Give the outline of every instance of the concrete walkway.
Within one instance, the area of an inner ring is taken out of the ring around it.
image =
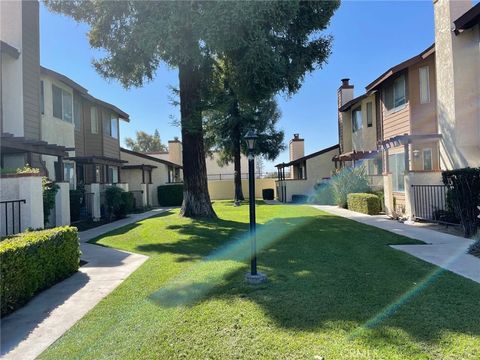
[[[417,225],[407,225],[391,219],[386,216],[371,216],[350,211],[333,206],[313,205],[311,206],[329,213],[392,232],[397,234],[422,241],[426,244],[412,245],[393,245],[390,247],[403,251],[423,260],[451,271],[464,277],[480,283],[480,259],[466,253],[467,250],[474,241],[461,237],[432,230]]]
[[[82,254],[81,259],[87,262],[78,272],[69,278],[38,294],[28,304],[1,320],[1,358],[26,360],[35,358],[52,344],[99,302],[112,291],[142,264],[146,261],[148,257],[86,243],[88,241],[107,232],[161,213],[169,209],[157,209],[140,214],[133,214],[127,218],[79,233]]]

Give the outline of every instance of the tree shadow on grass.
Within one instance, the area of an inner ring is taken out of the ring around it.
[[[260,270],[268,274],[269,283],[253,286],[245,283],[244,276],[248,268],[250,245],[246,224],[227,220],[197,220],[188,225],[170,227],[188,238],[175,243],[138,246],[141,251],[169,252],[177,254],[181,262],[201,258],[189,270],[167,284],[151,296],[151,300],[162,307],[193,306],[213,298],[229,301],[240,298],[252,301],[260,305],[277,326],[302,331],[340,325],[346,331],[354,333],[358,327],[373,328],[395,327],[404,331],[419,341],[434,342],[447,330],[476,336],[480,334],[480,320],[474,309],[480,297],[480,285],[442,270],[391,248],[389,244],[412,243],[412,240],[358,223],[332,216],[324,215],[275,219],[259,227],[257,238]],[[358,332],[364,341],[378,344],[379,331],[369,334]],[[420,286],[426,278],[428,283],[424,287]]]

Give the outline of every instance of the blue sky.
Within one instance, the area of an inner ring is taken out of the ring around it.
[[[337,101],[336,94],[341,78],[348,77],[355,86],[355,96],[361,95],[366,85],[390,67],[420,52],[434,42],[433,13],[432,0],[408,2],[404,1],[344,1],[334,16],[326,33],[334,35],[333,52],[324,68],[308,75],[300,91],[291,98],[278,97],[282,117],[279,124],[286,134],[286,143],[297,132],[305,139],[305,150],[307,154],[337,143]],[[64,74],[88,89],[93,96],[114,104],[130,114],[131,122],[121,124],[120,132],[122,143],[126,136],[133,136],[136,130],[151,132],[158,128],[163,142],[180,135],[180,130],[171,119],[179,119],[179,109],[171,104],[169,86],[178,84],[177,71],[163,66],[159,69],[155,80],[141,88],[125,89],[114,81],[108,81],[99,76],[92,67],[91,60],[100,53],[91,49],[86,36],[87,27],[61,15],[50,13],[42,4],[40,15],[41,61],[42,65]],[[274,163],[288,161],[288,152],[284,151]],[[268,171],[273,164],[267,164]]]

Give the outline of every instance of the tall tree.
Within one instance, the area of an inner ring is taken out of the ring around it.
[[[102,1],[98,0],[82,1],[44,0],[50,9],[70,16],[90,25],[89,38],[92,47],[105,49],[105,57],[94,61],[95,68],[105,77],[118,79],[124,86],[141,86],[145,81],[152,80],[161,61],[179,70],[180,107],[183,147],[184,197],[181,214],[189,217],[200,216],[211,217],[215,216],[208,193],[203,137],[202,116],[203,96],[202,85],[212,75],[212,61],[222,55],[230,58],[237,69],[233,86],[239,94],[254,94],[259,99],[264,99],[276,92],[284,90],[291,94],[299,89],[306,73],[323,64],[330,53],[330,37],[321,34],[338,6],[338,1],[323,2],[299,1],[279,2],[275,1],[255,2],[231,1]]]
[[[284,137],[284,132],[275,128],[280,117],[276,102],[273,98],[261,101],[255,104],[243,104],[234,96],[232,92],[228,92],[223,98],[226,103],[218,104],[216,108],[205,112],[205,141],[207,149],[219,152],[219,164],[224,165],[234,162],[234,169],[235,201],[244,200],[241,179],[241,154],[247,155],[248,151],[243,140],[248,130],[253,129],[259,136],[256,143],[255,154],[262,156],[269,160],[274,160],[285,147],[283,143]]]
[[[125,143],[127,147],[134,151],[141,152],[159,152],[168,150],[167,146],[161,142],[160,135],[158,129],[156,129],[153,135],[147,133],[143,131],[136,131],[136,135],[135,139],[129,137],[125,138]]]

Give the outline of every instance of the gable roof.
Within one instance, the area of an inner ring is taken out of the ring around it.
[[[288,167],[297,163],[302,162],[307,160],[329,152],[336,149],[339,149],[339,143],[335,145],[331,146],[310,154],[297,159],[293,160],[288,163],[282,163],[275,165],[275,167],[280,168]]]
[[[40,70],[42,74],[52,77],[62,82],[68,86],[79,92],[81,96],[88,100],[93,102],[110,110],[117,114],[123,121],[129,122],[129,115],[114,105],[94,97],[88,93],[88,90],[77,83],[68,77],[62,74],[50,69],[40,66]]]
[[[181,165],[165,160],[150,156],[146,154],[127,149],[121,147],[119,151],[124,152],[131,155],[136,156],[152,161],[170,166],[173,166],[179,168],[183,168]]]
[[[435,52],[435,44],[433,44],[419,54],[396,65],[392,67],[385,72],[369,84],[366,87],[367,92],[373,90],[385,81],[394,75],[403,70],[423,60]]]
[[[457,34],[459,30],[465,30],[480,24],[480,3],[478,3],[475,5],[466,12],[464,14],[454,21],[454,26],[455,26],[454,30]]]

